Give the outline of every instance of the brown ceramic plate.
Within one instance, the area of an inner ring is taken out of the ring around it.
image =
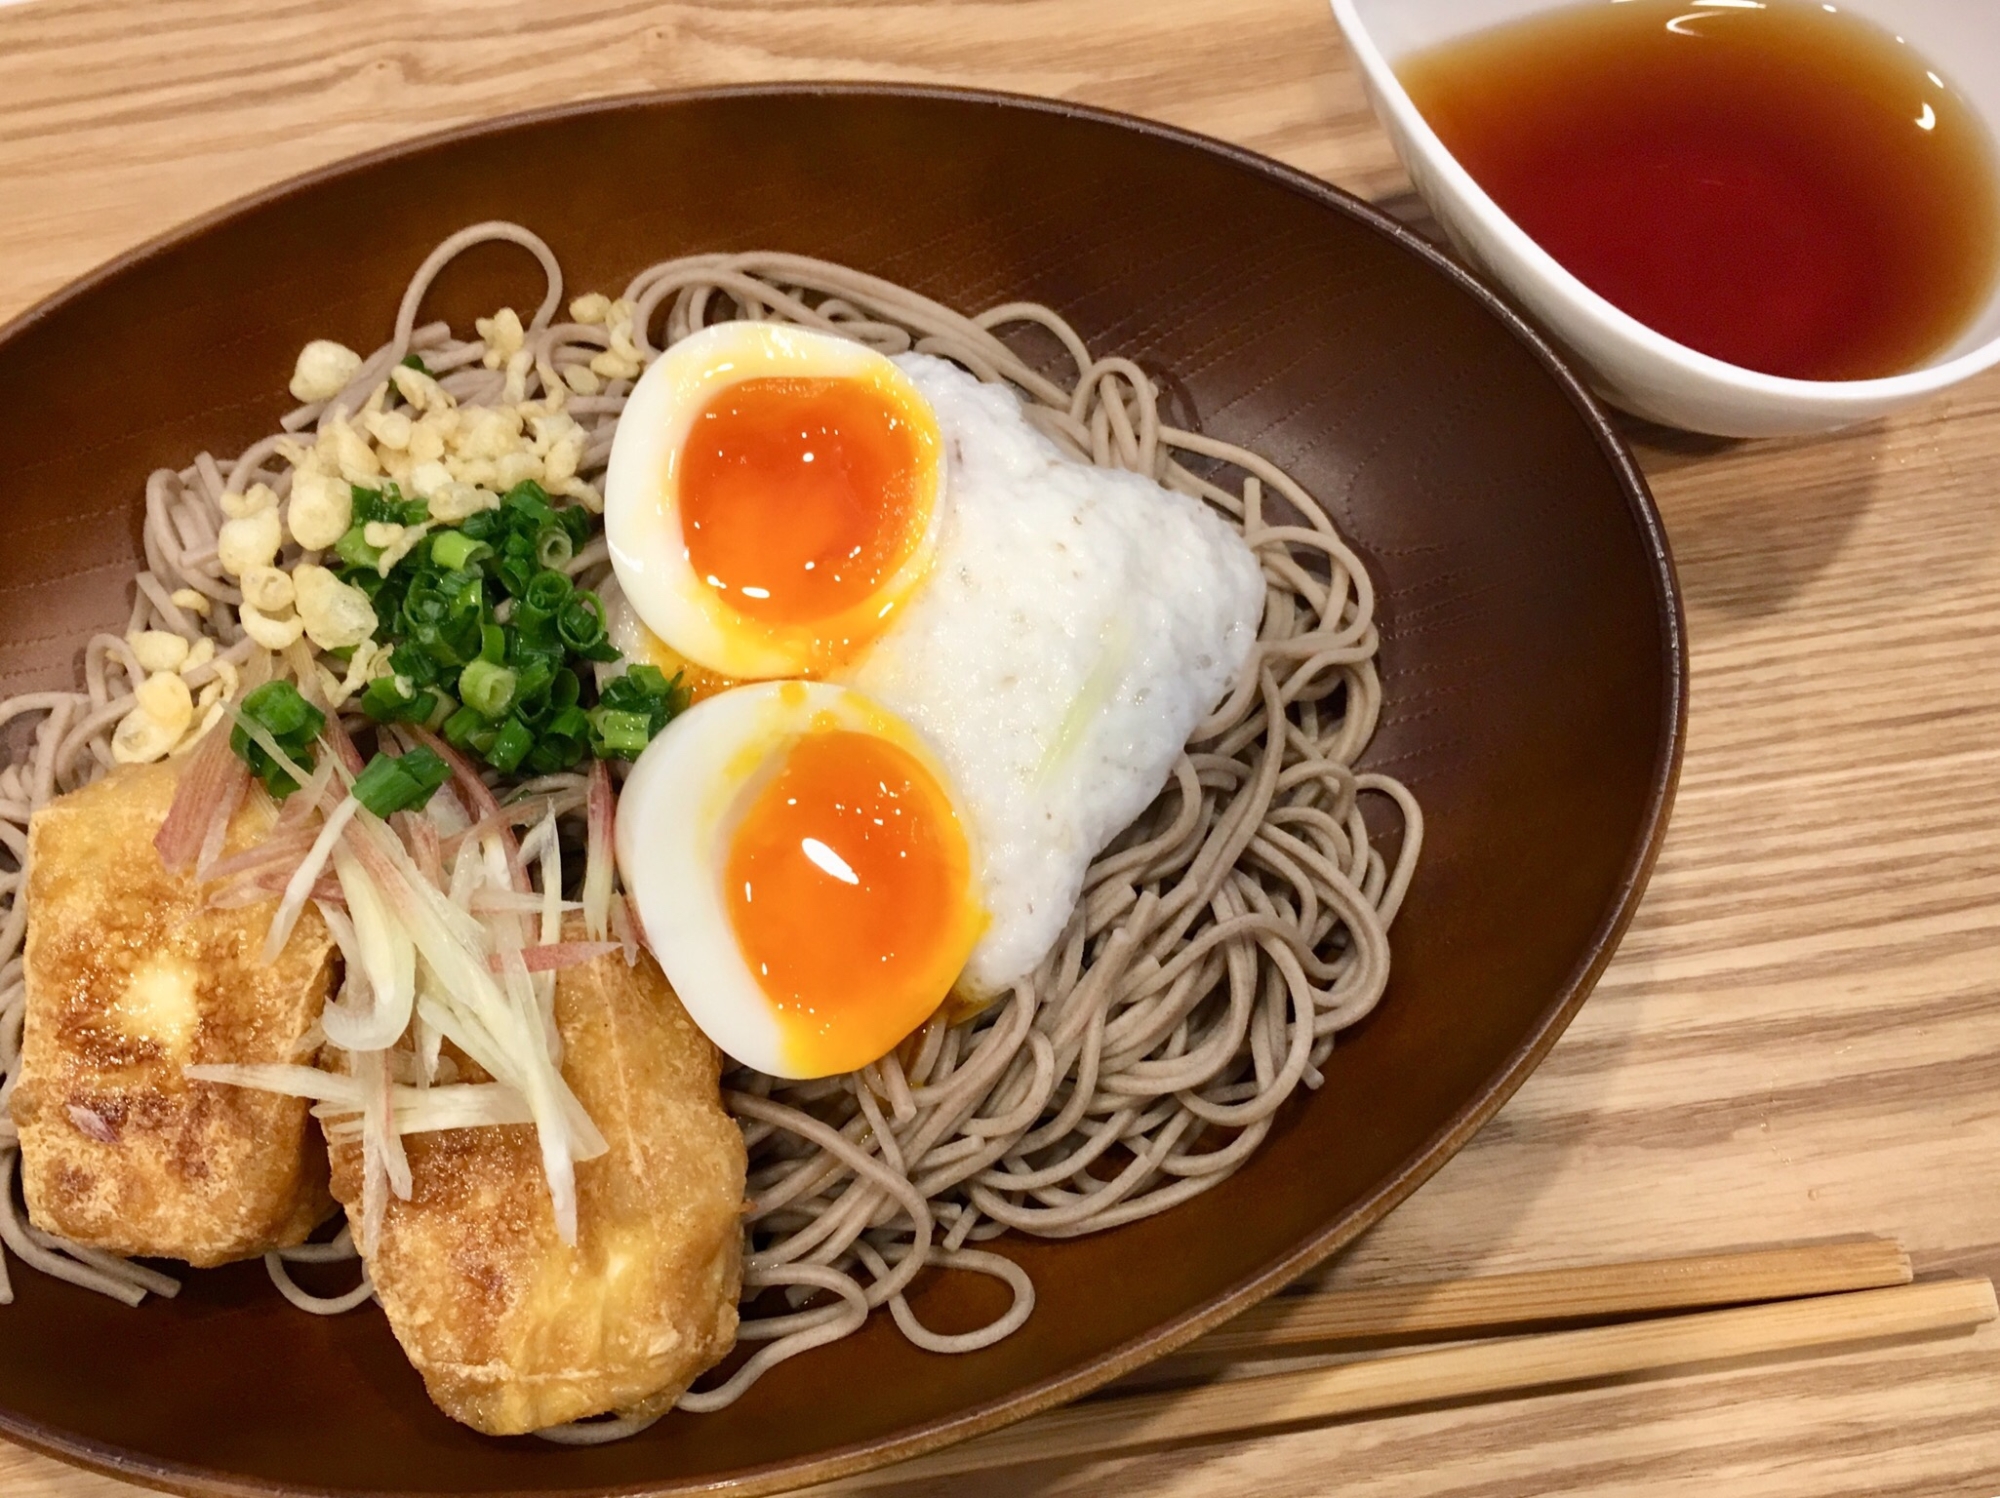
[[[317,335],[368,348],[384,336],[406,278],[435,242],[469,221],[513,217],[548,237],[577,287],[616,287],[644,263],[690,251],[774,247],[847,261],[969,310],[1027,297],[1057,306],[1097,348],[1140,358],[1203,428],[1278,461],[1326,501],[1380,587],[1386,713],[1368,759],[1412,784],[1430,823],[1423,864],[1394,933],[1394,978],[1383,1005],[1333,1053],[1324,1089],[1293,1110],[1247,1167],[1218,1189],[1158,1218],[1071,1243],[1001,1242],[1039,1284],[1039,1310],[1010,1341],[962,1359],[919,1353],[884,1325],[781,1367],[726,1413],[668,1419],[632,1442],[585,1451],[477,1437],[434,1411],[378,1314],[309,1318],[281,1303],[257,1264],[192,1276],[182,1297],[133,1311],[16,1268],[17,1303],[0,1312],[0,1433],[129,1478],[191,1492],[242,1494],[637,1494],[768,1490],[885,1463],[1073,1397],[1217,1324],[1348,1242],[1436,1170],[1514,1091],[1585,997],[1628,919],[1655,854],[1679,762],[1684,694],[1680,609],[1659,518],[1620,440],[1549,347],[1491,294],[1404,229],[1321,183],[1235,149],[1135,120],[1039,101],[905,89],[802,86],[606,102],[499,122],[372,156],[263,195],[111,265],[1,332],[0,687],[69,686],[86,632],[121,625],[127,607],[145,474],[205,447],[229,453],[273,426],[296,348]],[[491,246],[460,261],[431,304],[454,320],[540,295],[525,255]],[[919,1307],[940,1325],[967,1313],[948,1282]]]

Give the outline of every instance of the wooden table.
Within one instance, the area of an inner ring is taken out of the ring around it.
[[[1672,534],[1693,638],[1690,735],[1675,822],[1641,913],[1596,996],[1518,1098],[1440,1175],[1324,1274],[1349,1285],[1879,1232],[1903,1238],[1923,1271],[2000,1272],[2000,406],[1998,374],[1906,416],[1826,439],[1738,444],[1630,426]],[[958,82],[1067,97],[1154,116],[1266,152],[1407,214],[1408,188],[1321,0],[766,0],[762,3],[484,0],[34,0],[0,12],[0,318],[111,255],[249,190],[369,147],[524,106],[660,86],[778,78],[859,77]],[[1974,1336],[1378,1418],[1079,1467],[1049,1465],[961,1481],[956,1494],[1304,1495],[1779,1494],[1991,1495],[2000,1489],[2000,1326]],[[111,1498],[134,1490],[19,1451],[0,1449],[0,1490],[17,1498]]]

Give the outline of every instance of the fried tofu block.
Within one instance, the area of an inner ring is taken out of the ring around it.
[[[191,874],[169,874],[153,847],[180,778],[178,764],[126,766],[42,809],[31,821],[25,1036],[12,1113],[19,1129],[28,1215],[42,1229],[120,1254],[168,1257],[207,1267],[300,1242],[331,1211],[324,1146],[303,1100],[185,1079],[182,1068],[201,1062],[288,1062],[321,1013],[332,977],[333,945],[324,924],[310,907],[275,964],[260,961],[275,901],[232,910],[209,910]],[[272,816],[267,803],[246,804],[231,824],[230,844],[242,848],[264,833]]]
[[[395,1333],[439,1408],[488,1435],[519,1434],[605,1412],[656,1414],[732,1348],[736,1332],[746,1159],[741,1133],[720,1105],[720,1054],[692,1022],[649,955],[634,969],[615,954],[560,973],[555,1004],[566,1079],[611,1146],[608,1154],[577,1165],[578,1243],[573,1249],[559,1240],[534,1131],[523,1125],[406,1135],[413,1185],[410,1201],[390,1200],[367,1268]],[[333,1186],[363,1240],[361,1149],[357,1141],[333,1145]]]

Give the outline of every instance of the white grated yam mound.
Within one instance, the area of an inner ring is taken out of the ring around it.
[[[1204,505],[1141,476],[1075,462],[1028,422],[1017,396],[938,358],[911,353],[896,360],[933,404],[948,447],[947,514],[933,571],[902,618],[879,638],[849,680],[924,734],[949,772],[968,818],[990,923],[959,985],[974,997],[997,993],[1033,969],[1061,937],[1091,860],[1159,793],[1192,729],[1226,695],[1256,638],[1266,590],[1260,566],[1238,531]]]

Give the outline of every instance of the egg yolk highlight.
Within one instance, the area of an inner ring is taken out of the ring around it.
[[[740,949],[781,1019],[792,1058],[805,1076],[855,1070],[885,1054],[936,1011],[960,972],[985,922],[971,896],[970,848],[949,800],[931,771],[905,750],[873,735],[849,730],[810,732],[793,746],[776,772],[755,794],[733,834],[724,875],[728,908]]]
[[[697,413],[677,460],[675,487],[688,559],[694,571],[737,613],[771,627],[793,627],[823,622],[862,607],[906,563],[925,535],[934,492],[935,436],[928,419],[918,420],[895,391],[861,378],[762,377],[744,380],[720,390]]]

